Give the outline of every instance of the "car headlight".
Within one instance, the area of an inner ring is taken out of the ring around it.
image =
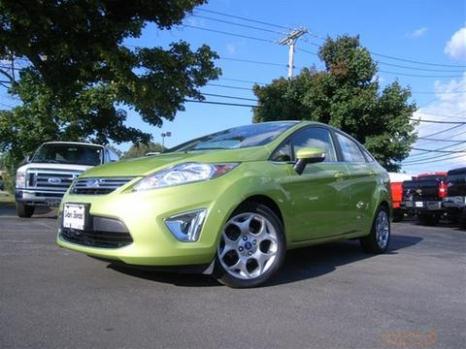
[[[26,173],[23,171],[17,171],[16,176],[16,188],[25,188],[26,186]]]
[[[155,189],[202,181],[212,179],[224,175],[236,167],[238,163],[184,163],[159,171],[147,176],[139,181],[133,188],[134,191],[139,191],[151,189]]]

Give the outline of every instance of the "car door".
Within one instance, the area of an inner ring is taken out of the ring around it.
[[[347,167],[347,181],[350,188],[349,209],[349,219],[352,227],[352,231],[357,232],[364,231],[372,218],[371,201],[377,186],[378,173],[373,158],[369,154],[365,157],[364,153],[365,149],[354,140],[340,132],[335,132],[336,138],[343,160]]]
[[[327,127],[312,126],[297,131],[275,151],[272,157],[272,161],[294,161],[297,150],[303,147],[318,147],[325,150],[326,157],[323,163],[308,164],[300,176],[292,169],[289,176],[282,179],[281,183],[289,199],[291,206],[288,213],[291,218],[287,227],[292,241],[303,241],[328,237],[345,233],[347,229],[349,191],[347,189],[345,183],[345,163],[339,162],[331,133]]]

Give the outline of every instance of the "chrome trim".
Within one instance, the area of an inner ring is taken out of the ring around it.
[[[89,177],[85,178],[81,178],[75,181],[71,188],[70,192],[73,194],[92,195],[103,195],[108,194],[123,186],[132,180],[135,177]]]

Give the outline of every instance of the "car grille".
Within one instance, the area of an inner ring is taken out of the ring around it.
[[[112,192],[130,181],[133,177],[115,178],[110,177],[106,178],[86,178],[78,179],[73,186],[70,192],[74,194],[89,195],[101,195],[108,194]]]
[[[66,228],[62,228],[61,233],[61,237],[65,240],[77,244],[87,246],[105,248],[117,248],[126,246],[132,243],[133,240],[130,234],[126,232],[121,232],[93,231],[83,231],[72,229]]]
[[[79,176],[81,172],[75,171],[62,171],[50,170],[32,169],[27,170],[27,179],[26,188],[31,189],[53,193],[59,193],[63,194],[70,186],[75,178]]]

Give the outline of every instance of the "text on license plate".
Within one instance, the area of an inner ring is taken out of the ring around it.
[[[63,213],[63,227],[66,228],[81,230],[84,230],[86,217],[85,205],[81,204],[75,204],[65,203]]]
[[[415,207],[423,207],[423,202],[421,201],[416,201],[415,203]]]

